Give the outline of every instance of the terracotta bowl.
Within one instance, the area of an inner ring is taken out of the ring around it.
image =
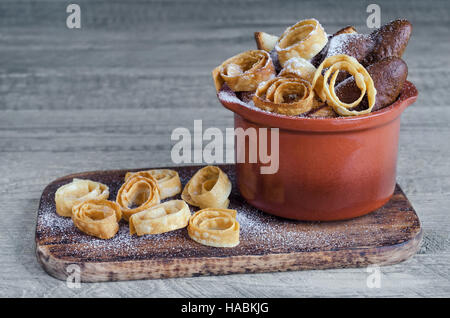
[[[235,113],[235,128],[279,128],[279,170],[273,174],[260,174],[260,168],[265,165],[259,161],[255,163],[236,163],[237,183],[240,193],[250,204],[267,213],[295,220],[323,221],[340,220],[364,215],[384,205],[392,196],[396,182],[396,169],[400,123],[400,116],[407,107],[416,101],[418,93],[413,83],[407,82],[397,101],[390,106],[367,115],[343,118],[312,118],[292,117],[261,111],[255,108],[246,106],[231,90],[223,89],[217,95],[224,107]],[[249,147],[247,142],[245,148],[246,158],[248,158]]]

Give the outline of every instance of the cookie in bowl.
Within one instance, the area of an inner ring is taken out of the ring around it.
[[[238,54],[224,62],[213,71],[215,86],[218,93],[229,88],[246,106],[284,115],[318,118],[329,118],[364,115],[388,106],[397,100],[405,84],[408,72],[407,66],[401,58],[411,36],[412,26],[406,19],[395,20],[368,34],[359,34],[353,26],[345,27],[328,36],[317,19],[304,19],[287,28],[280,37],[263,32],[255,32],[255,39],[258,50],[252,50]]]

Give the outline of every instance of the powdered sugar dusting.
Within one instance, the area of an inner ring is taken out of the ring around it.
[[[229,91],[225,90],[221,90],[218,92],[218,96],[219,100],[230,103],[235,103],[243,106],[247,106],[247,104],[240,100],[234,93],[232,95]]]
[[[354,48],[349,47],[354,45],[355,41],[361,41],[369,35],[354,33],[346,33],[335,36],[331,38],[327,54],[327,56],[333,56],[343,54],[348,54]]]
[[[257,111],[270,114],[274,114],[273,113],[265,110],[263,110],[255,106],[253,100],[249,99],[246,103],[237,97],[236,93],[235,93],[225,86],[224,89],[220,90],[218,93],[218,97],[221,102],[226,103],[232,103],[240,105],[251,109]]]

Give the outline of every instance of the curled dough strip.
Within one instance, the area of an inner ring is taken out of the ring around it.
[[[335,55],[325,59],[318,68],[313,79],[313,86],[318,96],[336,111],[339,115],[346,116],[355,116],[370,113],[375,103],[376,91],[373,80],[365,68],[353,57],[346,55]],[[335,92],[335,82],[340,70],[346,71],[352,75],[353,75],[356,84],[361,91],[360,97],[352,103],[345,103],[339,100]],[[368,106],[367,109],[360,111],[351,110],[361,102],[367,91]],[[323,76],[322,75],[322,69],[327,69]]]
[[[101,199],[92,199],[81,202],[73,207],[72,220],[76,227],[81,231],[89,235],[104,239],[112,238],[117,232],[119,228],[119,224],[118,223],[121,218],[121,211],[119,206],[114,202]]]
[[[216,90],[220,90],[224,82],[234,91],[254,91],[257,87],[259,83],[267,80],[275,76],[275,69],[269,53],[263,50],[251,50],[239,54],[228,59],[219,66],[214,69],[212,73],[215,84]]]
[[[181,192],[182,187],[181,184],[178,172],[174,170],[166,169],[152,169],[154,170],[142,171],[134,173],[130,172],[126,173],[125,178],[125,182],[132,176],[137,176],[137,175],[145,177],[153,177],[157,182],[160,192],[160,200],[174,196]]]
[[[300,57],[309,60],[322,50],[328,41],[328,37],[320,23],[315,19],[308,19],[300,21],[294,25],[286,29],[279,39],[275,47],[276,52],[278,53],[278,57],[280,64],[284,67],[285,62],[294,57]]]
[[[227,208],[229,203],[228,197],[231,191],[231,183],[227,176],[219,167],[213,166],[206,166],[195,173],[195,174],[186,185],[182,193],[182,199],[192,205],[202,208]]]
[[[71,217],[72,213],[72,209],[74,205],[83,201],[90,199],[107,199],[109,196],[109,187],[101,183],[95,182],[90,180],[78,179],[73,179],[72,182],[62,186],[56,191],[55,196],[56,212],[61,216],[67,217]]]
[[[160,203],[160,192],[156,180],[152,177],[145,177],[137,175],[129,177],[119,190],[117,195],[116,202],[120,207],[124,218],[127,222],[130,216],[136,213],[146,210],[152,206]]]
[[[289,75],[289,77],[278,77],[261,84],[256,91],[253,100],[255,106],[264,110],[286,115],[297,115],[305,113],[311,110],[315,104],[314,101],[314,92],[309,81],[303,79],[296,76]]]
[[[216,247],[233,247],[239,244],[239,234],[240,226],[236,219],[236,210],[226,209],[219,209],[210,208],[206,209],[200,210],[191,216],[188,227],[188,235],[195,241],[204,245]]]
[[[264,32],[255,32],[254,35],[257,46],[258,49],[263,50],[269,52],[273,50],[278,40],[278,37]]]
[[[129,221],[130,235],[136,234],[139,236],[147,234],[158,234],[186,227],[188,224],[189,219],[191,215],[188,205],[182,200],[172,200],[154,206],[146,210],[134,214],[130,217]]]

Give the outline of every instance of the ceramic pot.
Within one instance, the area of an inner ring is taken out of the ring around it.
[[[224,107],[234,112],[235,128],[255,128],[257,131],[262,128],[279,128],[279,168],[275,174],[261,174],[261,166],[267,166],[259,161],[255,163],[236,163],[237,184],[241,194],[250,204],[267,213],[294,220],[322,221],[341,220],[364,215],[381,207],[392,197],[396,182],[396,171],[400,122],[400,116],[407,107],[416,101],[419,92],[412,83],[406,82],[403,90],[397,101],[390,106],[370,114],[352,117],[326,118],[306,118],[274,114],[245,106],[232,91],[219,91],[218,97]],[[249,148],[248,143],[245,149],[247,159]]]

